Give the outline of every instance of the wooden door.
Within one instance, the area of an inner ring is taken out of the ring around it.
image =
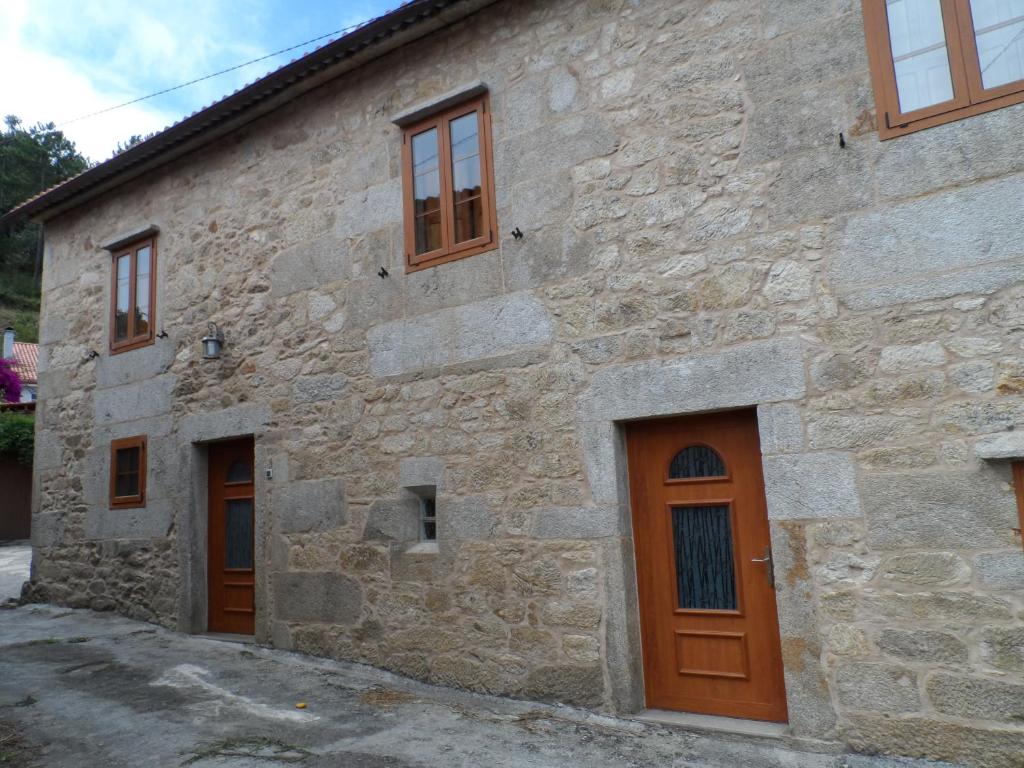
[[[209,451],[208,603],[209,608],[208,631],[252,635],[254,631],[255,608],[254,531],[254,442],[250,439],[210,444]]]
[[[647,705],[652,708],[782,722],[788,720],[756,413],[750,410],[637,423],[626,427]]]

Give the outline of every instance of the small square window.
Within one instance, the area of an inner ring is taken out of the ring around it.
[[[145,507],[147,453],[146,448],[147,441],[145,435],[112,441],[111,446],[110,473],[110,507]]]
[[[437,542],[436,498],[432,497],[420,497],[420,540],[426,542]]]

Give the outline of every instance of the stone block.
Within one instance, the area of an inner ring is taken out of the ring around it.
[[[868,541],[871,546],[886,549],[933,547],[959,547],[963,545],[965,531],[971,531],[971,547],[996,547],[1012,544],[1011,528],[1016,515],[1015,499],[1004,483],[990,471],[970,472],[944,471],[940,473],[921,472],[875,475],[861,484],[861,496],[868,522]]]
[[[160,539],[168,536],[174,521],[174,503],[167,499],[156,499],[150,498],[143,508],[110,508],[104,505],[98,506],[91,506],[87,509],[85,523],[85,538],[91,540],[130,539]]]
[[[418,498],[409,497],[401,499],[380,499],[373,502],[368,511],[363,537],[363,541],[383,540],[387,541],[408,542],[418,541],[420,537],[420,507]]]
[[[595,709],[601,706],[603,699],[604,680],[601,665],[578,666],[574,665],[544,665],[532,669],[528,674],[522,693],[526,698],[557,702],[579,707]]]
[[[580,398],[580,417],[585,421],[613,421],[706,411],[802,398],[805,392],[802,346],[798,339],[782,338],[740,345],[715,353],[703,354],[666,362],[654,361],[605,368],[595,373],[590,386]],[[757,376],[749,375],[751,371],[759,371]]]
[[[925,685],[926,692],[936,710],[943,713],[972,720],[983,719],[1018,724],[1024,721],[1024,686],[1018,682],[1005,682],[988,678],[964,676],[938,672],[928,676]]]
[[[172,338],[154,340],[153,344],[121,354],[101,354],[96,363],[96,380],[98,389],[121,386],[155,378],[168,372],[173,362],[177,347]]]
[[[346,390],[348,381],[346,375],[339,373],[310,376],[304,376],[297,379],[293,386],[293,398],[296,403],[308,403],[328,401],[341,398]]]
[[[1011,672],[1024,673],[1024,627],[998,627],[990,626],[981,628],[978,637],[982,661],[998,669]]]
[[[39,428],[35,435],[33,466],[35,472],[40,472],[61,467],[63,463],[63,440],[55,431]]]
[[[836,669],[836,684],[839,701],[842,706],[857,709],[891,713],[912,712],[920,710],[920,699],[917,687],[917,677],[915,673],[901,667],[886,664],[862,662],[844,662]]]
[[[1024,554],[1019,550],[997,553],[978,554],[974,559],[974,571],[979,581],[983,586],[993,589],[1024,591]]]
[[[173,393],[177,378],[171,374],[164,374],[144,381],[98,390],[94,394],[94,424],[103,425],[149,418],[170,413]]]
[[[800,33],[780,35],[756,51],[750,50],[744,58],[743,73],[755,100],[759,101],[795,88],[847,77],[850,72],[866,72],[867,60],[861,16],[860,12],[850,12],[837,16],[826,16],[816,4],[814,13],[802,15]],[[775,19],[800,18],[799,11],[788,8],[770,11]],[[785,28],[773,21],[769,26],[769,32]],[[771,3],[770,6],[791,5],[792,0],[783,4]],[[792,97],[793,101],[800,101],[804,97],[797,95]]]
[[[503,293],[501,252],[496,249],[486,253],[448,263],[435,268],[406,273],[404,280],[404,311],[407,316],[421,315],[447,308],[484,300]]]
[[[924,757],[931,761],[946,761],[958,766],[973,766],[977,768],[1020,768],[1020,729],[1013,727],[991,727],[973,723],[964,725],[945,718],[918,716],[893,717],[879,714],[857,713],[849,715],[843,723],[839,734],[849,747],[858,751],[894,755],[912,755]]]
[[[883,581],[926,586],[946,586],[966,582],[970,576],[970,569],[961,556],[951,552],[910,552],[889,557],[884,562],[880,570]]]
[[[363,596],[361,586],[357,581],[337,573],[303,572],[279,572],[272,575],[273,581],[275,616],[279,621],[336,624],[355,624],[361,616]]]
[[[762,459],[769,519],[778,520],[843,518],[861,517],[862,513],[854,466],[848,455],[836,453],[803,453],[766,456]]]
[[[533,522],[529,533],[534,539],[568,539],[573,540],[603,538],[623,535],[623,512],[618,506],[608,505],[589,507],[563,507],[539,509],[533,511]]]
[[[569,627],[581,629],[596,629],[600,624],[602,612],[599,606],[587,603],[565,602],[555,601],[549,603],[542,612],[542,620],[545,625],[552,626]]]
[[[328,530],[347,524],[348,516],[343,481],[339,479],[324,479],[293,482],[279,485],[273,488],[272,499],[275,521],[280,531],[287,533],[301,533]]]
[[[849,143],[845,151],[837,152],[834,146],[794,156],[783,163],[778,178],[769,188],[767,202],[770,219],[777,226],[792,225],[867,207],[873,199],[872,178],[872,164],[876,144],[872,142]]]
[[[588,237],[571,228],[554,224],[528,234],[521,240],[508,239],[503,243],[502,260],[505,283],[508,289],[513,291],[535,289],[553,282],[574,278],[612,265],[618,260],[618,250],[613,246],[598,246]]]
[[[572,168],[588,160],[612,154],[619,147],[619,140],[615,130],[604,118],[592,114],[571,117],[525,132],[495,142],[495,178],[513,186],[529,180],[546,176],[559,170],[569,173]]]
[[[901,346],[890,346],[882,349],[878,367],[883,371],[891,373],[897,373],[911,371],[924,367],[932,367],[944,365],[947,359],[945,351],[939,342],[927,342],[922,344]]]
[[[1024,214],[1024,181],[1016,176],[948,191],[850,216],[844,228],[839,249],[830,262],[830,276],[839,296],[853,308],[877,307],[899,302],[948,297],[963,293],[987,293],[1014,282],[1020,266],[994,263],[1023,257],[1017,225]],[[860,290],[867,285],[879,286],[875,291]]]
[[[301,290],[319,289],[326,285],[346,278],[351,275],[350,260],[345,240],[335,235],[327,235],[317,239],[296,244],[280,252],[274,259],[270,266],[270,281],[272,296],[282,297]]]
[[[546,308],[531,294],[519,293],[449,309],[413,318],[391,322],[372,328],[368,335],[371,370],[375,376],[383,377],[433,370],[468,362],[500,357],[549,344],[553,333],[553,323]]]
[[[441,496],[437,501],[437,512],[438,540],[442,543],[467,539],[488,539],[493,537],[496,526],[496,520],[483,497],[451,497]]]
[[[59,546],[64,543],[65,525],[65,512],[49,512],[32,514],[31,527],[31,540],[33,548],[38,548],[42,549]]]
[[[443,488],[444,464],[443,459],[431,457],[413,457],[401,459],[399,466],[399,483],[402,488],[409,489],[432,487],[439,493]]]
[[[879,192],[883,198],[893,199],[918,196],[930,192],[974,182],[978,179],[1005,175],[1024,170],[1024,137],[1016,129],[1024,115],[1024,106],[1016,105],[971,118],[971,131],[967,135],[958,124],[952,123],[902,137],[897,141],[884,142],[877,169]]]
[[[1015,613],[1012,604],[1003,599],[981,594],[962,592],[885,593],[866,589],[861,593],[860,600],[861,613],[867,618],[883,618],[898,621],[934,621],[949,624],[972,624],[995,621],[1010,621]]]
[[[803,448],[803,433],[800,407],[794,404],[780,403],[757,405],[758,424],[762,454],[768,454],[798,452]]]
[[[179,424],[178,433],[184,443],[204,442],[248,435],[260,435],[267,429],[271,416],[270,407],[265,402],[235,406],[215,411],[200,411],[184,417]]]
[[[945,632],[921,630],[884,629],[875,641],[882,652],[905,661],[918,662],[934,662],[952,664],[962,664],[967,662],[968,654],[966,645],[956,637]]]
[[[917,433],[919,429],[906,418],[894,416],[875,415],[853,416],[828,414],[811,418],[807,424],[808,444],[812,449],[845,449],[871,447],[907,438]]]
[[[975,444],[975,454],[978,458],[986,460],[1001,460],[1024,459],[1024,430],[1006,432],[981,438]]]

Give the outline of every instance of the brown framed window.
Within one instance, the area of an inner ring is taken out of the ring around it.
[[[412,271],[495,249],[497,229],[493,185],[489,105],[485,95],[404,128],[403,145],[403,179],[405,203],[405,246],[407,270]]]
[[[877,106],[880,138],[886,139],[1024,101],[1024,2],[1020,0],[863,0],[865,27]]]
[[[1023,547],[1024,545],[1024,461],[1015,461],[1012,465],[1012,471],[1016,498],[1017,502],[1019,522],[1019,527],[1015,529],[1015,532],[1020,539]]]
[[[147,440],[144,435],[111,441],[110,478],[110,507],[145,507],[146,493]]]
[[[111,308],[111,351],[117,353],[152,343],[154,338],[155,308],[156,239],[150,238],[119,249],[113,253],[112,297]]]

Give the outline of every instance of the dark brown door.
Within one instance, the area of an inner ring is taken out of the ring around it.
[[[628,424],[627,437],[647,705],[652,708],[782,722],[787,721],[787,713],[756,413],[750,410]]]
[[[211,444],[209,448],[209,519],[208,540],[209,608],[208,631],[252,635],[254,631],[255,605],[254,540],[254,442],[250,439]]]

